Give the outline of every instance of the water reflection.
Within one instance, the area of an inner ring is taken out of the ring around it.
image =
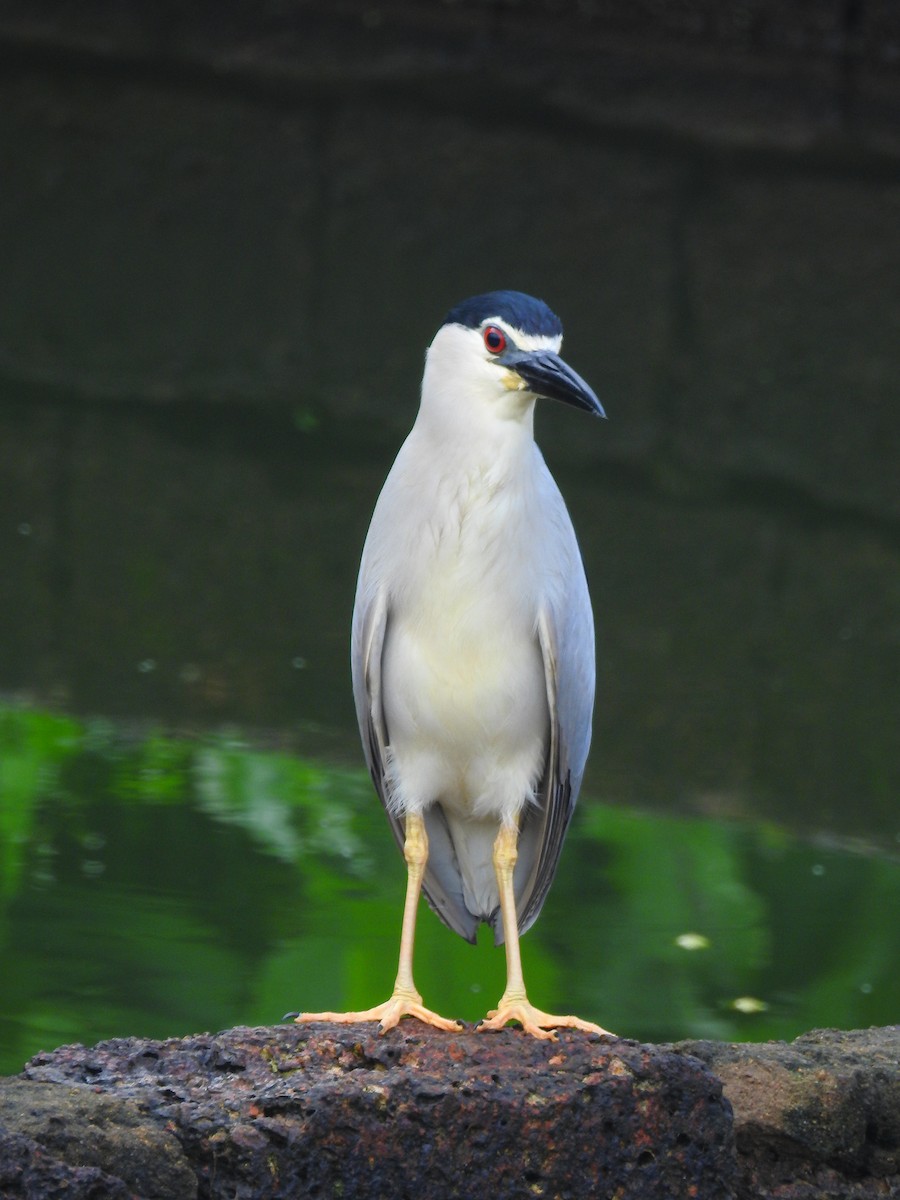
[[[244,728],[285,731],[313,721],[343,762],[360,762],[348,675],[348,634],[356,568],[368,517],[400,437],[395,431],[323,418],[313,429],[297,427],[288,410],[181,403],[176,407],[0,403],[0,446],[11,446],[0,504],[0,599],[9,631],[0,648],[0,689],[75,712],[147,719],[200,729],[231,721]],[[892,530],[876,521],[850,520],[780,492],[645,461],[641,468],[600,460],[599,443],[573,447],[565,414],[544,422],[538,413],[540,440],[572,511],[591,583],[598,628],[599,688],[587,789],[622,803],[735,819],[765,819],[896,845],[900,783],[896,600],[900,587],[900,556]],[[409,420],[414,409],[415,380],[409,388]]]
[[[363,1007],[392,983],[404,882],[402,865],[365,773],[282,750],[258,749],[232,736],[176,738],[160,732],[126,733],[107,722],[87,722],[7,705],[0,714],[3,759],[0,804],[0,1071],[15,1072],[30,1053],[67,1041],[135,1034],[166,1036],[245,1023],[273,1023],[289,1008]],[[898,976],[900,867],[887,857],[796,840],[776,827],[650,815],[598,803],[587,796],[543,916],[522,945],[534,992],[542,1005],[570,1007],[629,1036],[652,1039],[704,1036],[743,1038],[788,1037],[816,1025],[862,1026],[895,1020],[900,997]],[[472,948],[424,913],[416,974],[422,989],[442,1009],[474,1022],[493,1004],[503,988],[503,956],[485,938]]]
[[[353,87],[340,103],[302,87],[265,101],[255,88],[173,86],[170,76],[21,61],[5,80],[2,256],[6,286],[0,298],[0,694],[17,697],[0,730],[0,1057],[9,1068],[40,1043],[268,1020],[290,1006],[368,1005],[391,984],[404,873],[360,765],[346,658],[354,576],[367,521],[390,461],[413,418],[424,348],[449,304],[483,286],[514,286],[546,296],[565,318],[567,347],[611,414],[602,431],[538,410],[538,438],[572,511],[592,588],[599,635],[599,694],[584,805],[548,907],[524,947],[534,995],[640,1036],[787,1034],[814,1024],[894,1020],[897,888],[900,696],[896,441],[898,240],[896,162],[861,120],[836,129],[828,104],[765,105],[735,77],[712,141],[707,110],[696,125],[691,86],[664,102],[654,50],[637,91],[596,108],[594,57],[546,109],[553,69],[527,113],[503,100],[493,121],[476,120],[468,97]],[[427,919],[420,940],[421,977],[442,1008],[475,1018],[497,997],[503,963],[487,944],[471,949]],[[129,735],[129,722],[150,720],[194,736]],[[229,725],[257,750],[203,732]],[[502,20],[474,56],[490,57]],[[49,713],[106,714],[90,723]]]

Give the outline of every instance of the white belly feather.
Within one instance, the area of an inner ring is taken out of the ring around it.
[[[439,803],[449,827],[466,906],[471,913],[490,915],[500,903],[491,854],[500,823],[512,824],[535,796],[549,745],[549,710],[544,667],[537,632],[538,614],[546,595],[538,589],[559,576],[559,563],[553,560],[559,532],[546,519],[569,522],[562,502],[528,432],[517,445],[506,428],[501,441],[451,465],[447,447],[417,447],[415,428],[398,458],[375,508],[360,577],[385,592],[388,616],[381,661],[382,701],[387,737],[387,803],[394,814],[422,813]],[[423,479],[421,463],[442,465],[442,470]]]
[[[420,811],[436,801],[461,815],[493,818],[494,834],[499,819],[511,820],[531,798],[544,760],[549,720],[543,663],[536,633],[537,603],[534,596],[527,527],[508,521],[511,513],[521,514],[523,505],[470,486],[462,503],[450,508],[454,519],[437,534],[425,524],[416,553],[406,560],[406,582],[392,605],[383,658],[385,710],[390,746],[393,801],[398,811]]]

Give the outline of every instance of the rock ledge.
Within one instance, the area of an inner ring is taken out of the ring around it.
[[[120,1038],[89,1048],[70,1046],[34,1057],[19,1076],[0,1080],[0,1197],[146,1198],[243,1197],[441,1198],[608,1197],[642,1199],[775,1197],[784,1200],[900,1196],[900,1027],[851,1033],[814,1032],[790,1044],[734,1045],[700,1042],[654,1047],[563,1031],[557,1043],[538,1043],[511,1029],[499,1035],[442,1035],[411,1021],[381,1038],[372,1026],[244,1028],[165,1041]]]

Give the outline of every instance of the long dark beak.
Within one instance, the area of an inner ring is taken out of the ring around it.
[[[520,376],[536,396],[560,401],[597,416],[605,418],[606,414],[597,396],[587,383],[557,354],[549,350],[526,351],[514,350],[501,358],[502,364]]]

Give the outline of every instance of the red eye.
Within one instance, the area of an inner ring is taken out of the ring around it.
[[[506,337],[502,330],[495,326],[489,325],[484,330],[483,336],[485,346],[490,353],[497,355],[503,352],[507,345]]]

